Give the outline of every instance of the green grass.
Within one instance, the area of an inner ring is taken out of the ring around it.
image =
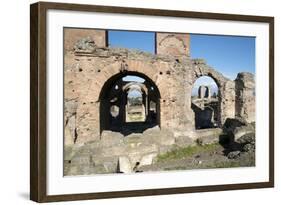
[[[241,167],[240,163],[237,161],[227,161],[223,162],[214,162],[213,164],[209,165],[208,165],[202,168],[226,168],[237,167]]]
[[[186,157],[189,157],[197,153],[202,152],[209,152],[215,150],[220,146],[219,143],[213,143],[215,144],[198,145],[194,146],[190,146],[182,148],[178,148],[163,154],[158,155],[157,160],[158,162],[162,162],[168,160],[178,159],[182,159]]]
[[[128,117],[129,122],[136,122],[137,120],[137,122],[141,121],[145,121],[145,117],[141,114],[129,114]]]
[[[164,171],[168,171],[181,170],[186,170],[188,169],[184,166],[177,166],[179,167],[174,167],[164,168]]]

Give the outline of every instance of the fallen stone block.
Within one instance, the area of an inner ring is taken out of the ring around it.
[[[132,173],[133,169],[132,171],[132,166],[130,161],[129,158],[125,156],[121,156],[121,158],[120,156],[118,160],[117,171],[119,173]]]
[[[231,152],[226,156],[230,159],[237,159],[240,155],[241,152],[239,151],[234,151],[232,152]]]
[[[157,155],[157,153],[152,153],[145,155],[141,158],[140,162],[140,166],[150,165],[152,164],[154,159]]]

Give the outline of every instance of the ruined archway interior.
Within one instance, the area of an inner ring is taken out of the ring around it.
[[[196,80],[193,86],[191,99],[191,107],[194,113],[195,123],[195,129],[200,129],[215,128],[219,126],[219,122],[220,96],[220,91],[218,86],[214,79],[208,76],[202,76]]]
[[[131,72],[121,72],[108,80],[104,85],[100,95],[100,133],[102,134],[103,131],[108,130],[121,133],[125,136],[134,133],[143,133],[146,129],[158,126],[160,127],[160,108],[159,103],[160,97],[159,90],[152,80],[143,74]]]

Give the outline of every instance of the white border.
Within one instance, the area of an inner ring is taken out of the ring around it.
[[[163,17],[114,14],[52,10],[48,10],[47,13],[47,194],[51,195],[81,193],[87,193],[111,191],[131,190],[194,186],[259,182],[265,182],[269,180],[269,122],[269,27],[268,23],[261,23],[197,19],[187,18]],[[241,36],[256,36],[256,111],[256,158],[256,167],[250,168],[239,168],[196,170],[172,172],[144,173],[127,175],[103,175],[76,177],[63,177],[63,27],[75,27],[98,28],[153,31],[175,32],[209,34],[240,35]]]

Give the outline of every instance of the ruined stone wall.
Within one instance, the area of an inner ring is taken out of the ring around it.
[[[190,35],[188,34],[182,34],[164,33],[156,33],[156,54],[165,55],[171,55],[177,57],[186,56],[190,56]]]
[[[235,108],[236,114],[235,112],[236,117],[242,118],[248,122],[252,122],[255,121],[255,84],[254,75],[250,73],[244,72],[240,73],[238,73],[236,80],[235,78],[236,98],[236,103]]]
[[[219,126],[222,126],[227,118],[234,118],[235,116],[235,85],[234,81],[231,80],[223,76],[223,75],[207,65],[203,59],[194,59],[192,64],[192,68],[190,72],[190,80],[191,84],[189,84],[189,86],[191,85],[191,89],[197,79],[202,76],[208,76],[212,78],[216,83],[218,87],[218,112],[219,120],[218,118]]]
[[[137,51],[105,47],[106,41],[106,32],[101,30],[92,30],[82,31],[69,29],[65,31],[64,80],[64,93],[65,101],[64,105],[65,131],[65,144],[82,143],[91,141],[100,140],[100,96],[106,82],[110,79],[119,74],[129,74],[145,76],[153,82],[158,88],[160,95],[160,125],[161,129],[168,129],[174,131],[184,131],[189,133],[195,130],[195,118],[193,110],[191,108],[191,95],[193,86],[196,80],[202,76],[208,76],[214,79],[218,86],[219,91],[218,100],[218,118],[219,126],[222,126],[227,118],[232,118],[239,116],[250,121],[254,120],[254,98],[249,99],[250,94],[254,86],[252,78],[247,75],[242,75],[238,76],[235,82],[225,77],[220,73],[207,65],[204,60],[196,59],[192,61],[189,57],[189,35],[156,34],[157,38],[157,51],[158,55]],[[172,46],[174,41],[180,42],[180,46],[176,48]],[[91,34],[89,38],[87,34]]]
[[[107,34],[106,30],[88,29],[82,28],[84,29],[74,28],[65,28],[64,31],[64,47],[65,51],[75,50],[74,49],[74,47],[76,43],[80,40],[84,38],[84,39],[88,38],[93,40],[97,46],[102,47],[108,46],[107,45]]]
[[[184,105],[185,82],[183,76],[188,66],[183,66],[172,57],[161,58],[157,56],[140,52],[134,52],[124,49],[112,49],[104,48],[97,48],[89,53],[76,53],[72,51],[66,52],[65,57],[65,65],[64,69],[65,73],[64,83],[65,87],[65,115],[66,129],[65,133],[75,133],[69,135],[67,142],[71,141],[76,135],[77,143],[81,143],[99,139],[100,135],[99,105],[100,101],[99,97],[104,85],[107,80],[121,72],[130,72],[143,74],[153,81],[159,90],[160,94],[160,124],[161,128],[175,128],[180,126],[182,120],[186,117],[186,113],[182,112]]]

